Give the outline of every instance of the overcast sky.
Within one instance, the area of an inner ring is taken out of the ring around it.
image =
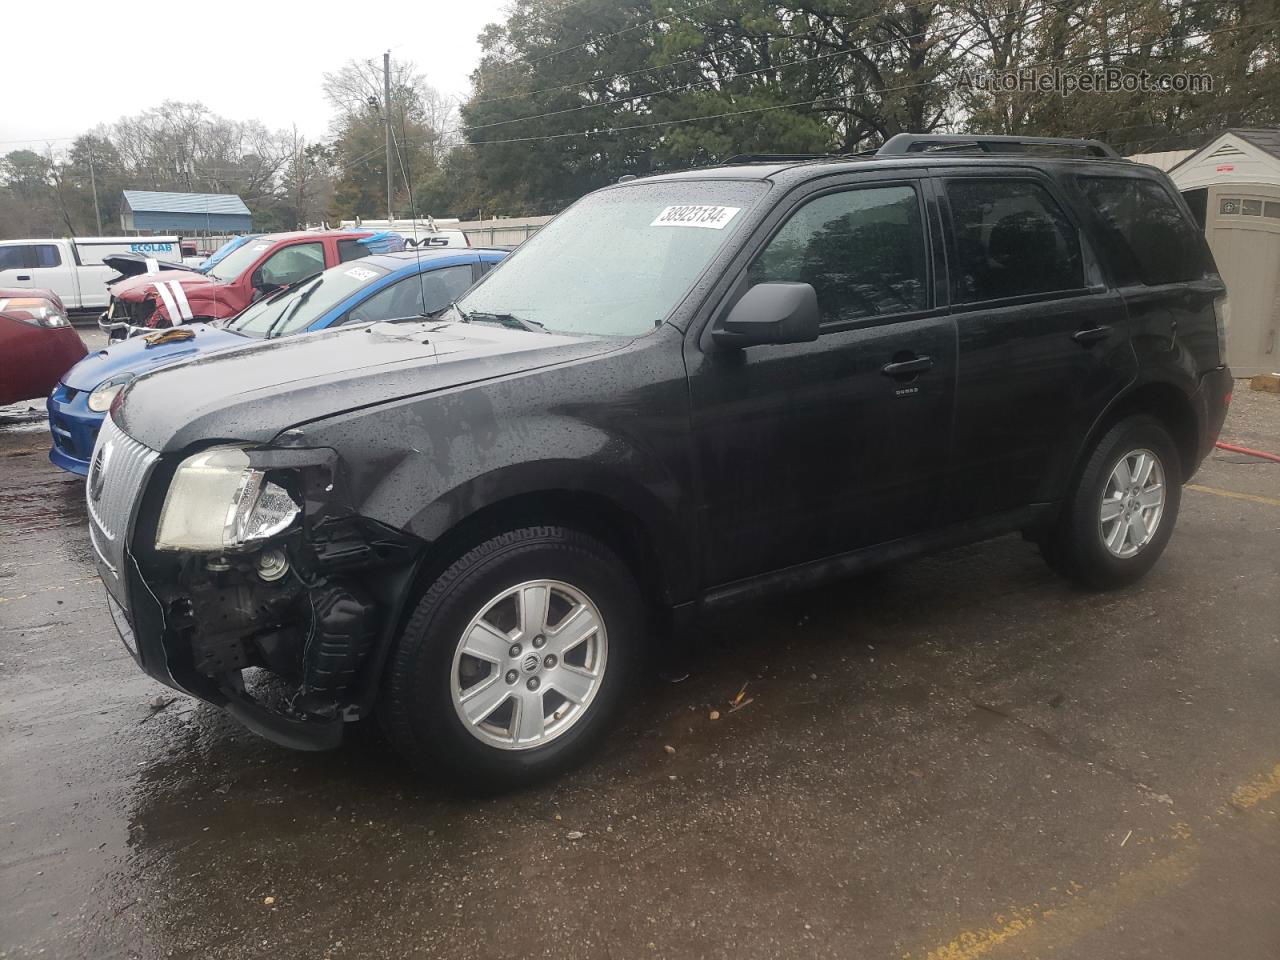
[[[322,75],[351,58],[380,60],[383,52],[415,61],[436,89],[462,98],[469,90],[469,76],[480,56],[477,36],[486,24],[500,19],[510,0],[366,0],[360,3],[263,0],[204,0],[195,3],[133,4],[62,0],[4,3],[3,73],[9,104],[0,114],[0,153],[27,146],[42,151],[49,140],[57,150],[88,128],[157,105],[165,99],[201,102],[231,120],[259,119],[272,129],[296,125],[312,139],[325,135],[330,113],[321,93]]]

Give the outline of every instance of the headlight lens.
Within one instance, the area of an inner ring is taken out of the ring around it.
[[[286,530],[300,514],[300,508],[287,491],[267,478],[265,472],[249,467],[249,456],[243,448],[226,446],[212,448],[187,458],[178,468],[169,487],[162,510],[156,540],[156,549],[201,552],[223,552],[249,546]]]
[[[95,412],[104,412],[108,411],[117,395],[136,377],[133,373],[110,378],[97,386],[90,394],[87,403],[89,409]]]

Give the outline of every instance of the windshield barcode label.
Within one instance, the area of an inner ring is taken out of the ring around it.
[[[725,227],[742,208],[702,205],[682,205],[666,207],[650,225],[654,227],[699,227],[719,230]]]

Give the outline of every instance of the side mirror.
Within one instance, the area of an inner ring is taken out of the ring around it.
[[[816,292],[809,283],[761,283],[750,288],[713,332],[713,338],[718,345],[733,348],[764,344],[781,344],[811,342],[819,337],[820,314]]]

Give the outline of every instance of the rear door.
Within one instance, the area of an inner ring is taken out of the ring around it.
[[[904,173],[889,181],[856,176],[823,181],[779,206],[748,245],[739,274],[701,334],[686,343],[695,449],[702,487],[701,526],[703,584],[716,585],[927,530],[936,520],[951,420],[955,371],[955,328],[933,286],[939,240],[927,182]],[[815,343],[716,349],[708,333],[750,286],[763,282],[805,282],[815,286],[822,315],[821,335]]]
[[[938,172],[946,217],[950,296],[959,339],[959,372],[946,515],[955,523],[1056,499],[1064,493],[1075,457],[1093,422],[1136,372],[1122,298],[1106,285],[1094,254],[1056,184],[1039,170],[989,167]]]
[[[1156,180],[1137,172],[1102,176],[1084,175],[1076,177],[1087,214],[1093,216],[1106,257],[1105,261],[1127,305],[1138,355],[1174,365],[1183,358],[1190,374],[1203,373],[1226,360],[1219,357],[1214,299],[1225,293],[1199,227],[1175,198],[1177,193]]]

